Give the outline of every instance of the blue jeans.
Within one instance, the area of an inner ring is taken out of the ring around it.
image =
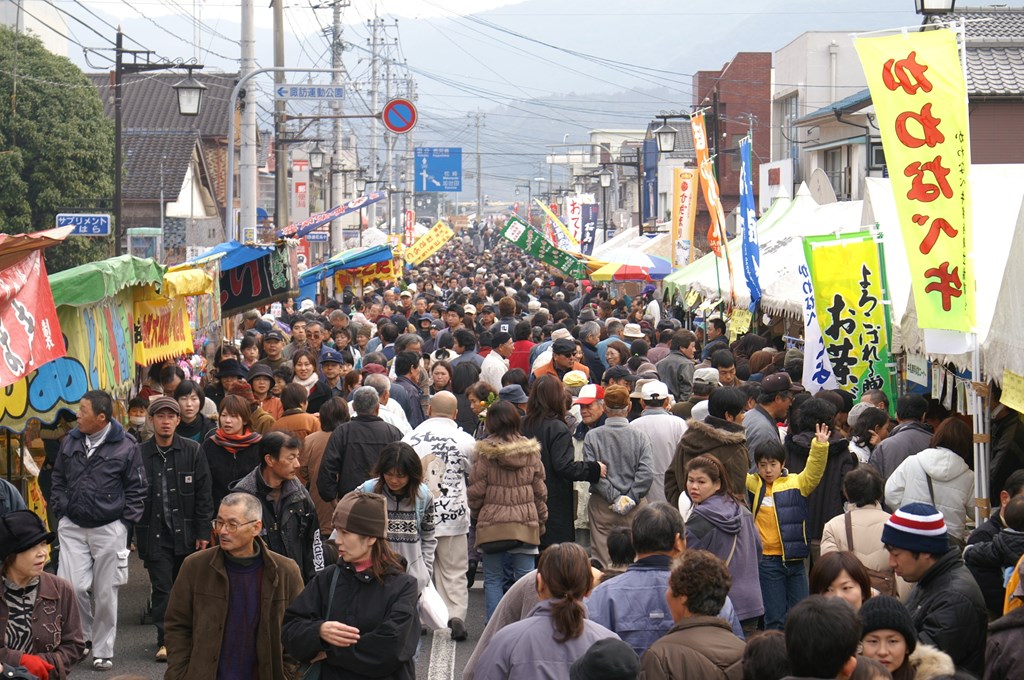
[[[489,620],[506,590],[504,562],[506,558],[512,561],[513,569],[513,576],[516,581],[535,568],[535,556],[528,554],[501,552],[502,553],[483,554],[482,559],[484,575],[484,586],[486,610],[485,623]]]
[[[793,560],[783,561],[781,556],[764,555],[760,558],[759,569],[759,578],[765,610],[764,617],[764,630],[783,630],[784,623],[788,610],[809,595],[808,580],[803,560]]]

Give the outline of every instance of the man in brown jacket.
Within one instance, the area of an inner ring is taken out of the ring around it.
[[[250,680],[256,675],[261,680],[290,680],[297,675],[297,665],[283,655],[281,631],[285,608],[302,591],[303,583],[297,563],[271,551],[259,537],[262,527],[262,506],[256,497],[246,493],[231,493],[223,499],[213,524],[220,545],[191,554],[183,564],[172,589],[165,617],[165,640],[168,652],[165,680]]]

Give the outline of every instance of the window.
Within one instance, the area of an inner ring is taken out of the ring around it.
[[[850,200],[850,174],[848,165],[849,151],[849,146],[843,146],[824,151],[824,161],[823,168],[829,180],[838,200]]]

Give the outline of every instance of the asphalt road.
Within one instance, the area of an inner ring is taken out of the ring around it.
[[[77,677],[90,675],[95,677],[129,675],[153,679],[162,678],[166,666],[153,660],[156,650],[156,630],[151,624],[143,625],[141,621],[149,595],[148,575],[141,561],[132,553],[129,581],[119,592],[118,632],[115,649],[114,667],[111,671],[103,672],[91,670],[91,657],[82,661],[74,673]],[[467,662],[483,629],[484,602],[482,586],[483,577],[481,572],[471,590],[467,628],[470,636],[467,641],[456,643],[451,641],[447,630],[437,631],[424,637],[417,664],[417,680],[448,680],[461,677],[461,671]]]

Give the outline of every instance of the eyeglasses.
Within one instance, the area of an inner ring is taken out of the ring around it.
[[[239,524],[236,520],[224,521],[219,519],[211,520],[214,531],[220,531],[226,528],[229,533],[236,533],[240,528],[259,521],[261,520],[253,520]]]

